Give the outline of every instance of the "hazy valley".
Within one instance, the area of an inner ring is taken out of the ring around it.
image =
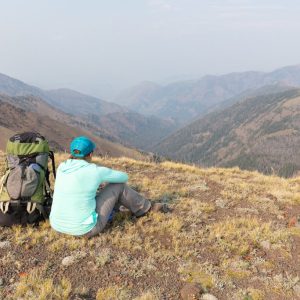
[[[290,66],[267,73],[257,72],[232,73],[219,76],[205,76],[199,80],[176,82],[163,86],[150,82],[145,82],[122,93],[113,103],[68,89],[42,90],[5,75],[0,75],[0,89],[2,100],[17,108],[25,110],[27,114],[34,113],[45,117],[36,117],[40,121],[30,122],[38,130],[42,130],[52,139],[51,126],[62,128],[55,133],[62,137],[57,146],[58,149],[66,149],[65,136],[70,138],[78,133],[88,133],[104,141],[107,146],[101,146],[99,152],[122,155],[122,151],[115,151],[121,147],[132,153],[131,157],[135,157],[138,149],[142,151],[151,151],[168,158],[204,166],[238,166],[243,169],[258,170],[267,174],[274,173],[283,176],[294,176],[300,170],[299,153],[299,105],[298,91],[294,88],[300,86],[300,66]],[[18,126],[4,128],[3,141],[16,128],[29,128],[24,118],[18,118]],[[10,106],[9,113],[14,111]],[[47,118],[48,126],[44,125]],[[5,118],[10,119],[8,114]]]
[[[26,110],[36,111],[36,106],[28,103],[26,99],[28,97],[40,99],[44,104],[43,106],[39,105],[39,113],[41,113],[55,119],[55,116],[64,114],[61,119],[65,121],[70,125],[82,125],[88,128],[91,133],[95,133],[113,142],[121,143],[135,148],[148,149],[179,127],[172,121],[163,119],[153,116],[145,116],[134,112],[125,107],[68,89],[51,90],[47,91],[28,85],[23,82],[2,74],[0,74],[0,93],[13,97],[18,100],[11,101],[7,101],[11,104]],[[44,106],[47,102],[48,106]]]

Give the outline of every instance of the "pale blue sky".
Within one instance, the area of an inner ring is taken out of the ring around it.
[[[255,70],[271,70],[282,66],[300,63],[300,1],[294,0],[126,0],[0,0],[1,5],[0,16],[0,72],[46,88],[68,87],[100,96],[108,96],[111,91],[132,85],[144,80],[162,81],[169,78],[190,78],[208,74],[220,74],[234,71]]]

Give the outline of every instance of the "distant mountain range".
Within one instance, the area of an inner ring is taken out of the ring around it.
[[[222,166],[227,167],[238,166],[243,169],[256,170],[269,174],[274,173],[288,177],[297,173],[300,169],[300,89],[296,89],[272,94],[266,94],[247,99],[221,111],[212,113],[190,124],[169,137],[155,147],[156,151],[171,158],[187,162],[196,163],[205,166]]]
[[[75,115],[87,115],[91,114],[102,115],[108,113],[116,112],[129,111],[128,110],[116,104],[105,101],[104,100],[87,95],[68,89],[44,90],[27,84],[21,81],[0,73],[0,92],[6,94],[10,96],[19,96],[30,95],[39,97],[51,105],[67,113]]]
[[[21,81],[0,73],[0,92],[13,97],[32,96],[43,100],[53,107],[65,113],[73,115],[73,121],[78,120],[79,123],[83,121],[98,129],[95,129],[101,136],[113,141],[140,148],[147,149],[157,143],[169,134],[175,131],[178,127],[175,122],[161,119],[153,116],[145,116],[133,112],[126,108],[114,103],[109,102],[87,95],[69,89],[43,90],[34,86],[28,85]],[[22,102],[22,97],[17,100]]]
[[[2,74],[0,74],[0,92],[3,138],[18,128],[44,130],[51,138],[58,137],[57,148],[65,149],[72,135],[83,133],[95,137],[103,147],[104,151],[121,155],[128,152],[131,157],[139,154],[132,147],[155,152],[179,160],[196,163],[206,166],[237,166],[247,169],[255,169],[269,174],[273,172],[285,176],[291,176],[300,169],[299,154],[299,112],[300,66],[290,66],[267,73],[255,72],[232,73],[220,76],[206,76],[198,80],[176,82],[163,86],[150,82],[146,82],[124,92],[115,100],[118,104],[109,102],[68,89],[43,90]],[[9,116],[16,121],[14,125],[8,120]],[[25,118],[21,117],[21,112],[25,114]]]
[[[182,125],[202,116],[219,106],[225,101],[230,99],[239,101],[239,95],[250,90],[255,90],[267,86],[292,87],[300,87],[300,66],[291,66],[282,68],[269,73],[259,72],[252,72],[234,73],[218,76],[205,76],[199,80],[183,81],[173,83],[163,86],[150,82],[145,82],[122,93],[114,101],[119,103],[139,113],[147,115],[154,115],[158,117],[170,119]]]
[[[111,113],[119,112],[128,112],[129,110],[121,106],[114,103],[108,102],[98,98],[83,94],[73,90],[67,89],[58,89],[52,90],[44,91],[44,98],[47,102],[53,106],[73,115],[82,116],[93,116],[97,117]]]

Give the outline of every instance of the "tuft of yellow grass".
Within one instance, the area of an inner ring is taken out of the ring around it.
[[[215,279],[213,275],[211,273],[211,267],[208,263],[203,263],[202,265],[189,261],[189,262],[182,264],[181,265],[178,269],[179,274],[180,274],[183,281],[191,283],[199,283],[204,290],[207,291],[209,290],[213,287],[215,283]]]
[[[259,247],[260,242],[267,240],[278,248],[285,248],[290,238],[293,234],[293,231],[286,229],[276,229],[272,228],[272,224],[270,222],[266,223],[255,218],[243,217],[245,218],[232,218],[215,223],[209,226],[210,235],[209,236],[210,241],[214,242],[214,247],[216,247],[219,252],[244,255],[250,252],[252,247]]]
[[[62,278],[59,283],[55,284],[52,278],[44,277],[43,272],[37,269],[28,274],[23,274],[23,275],[19,283],[17,284],[14,297],[17,299],[28,300],[36,299],[37,300],[69,300],[71,292],[71,284],[66,278]]]
[[[112,285],[105,288],[102,288],[98,289],[96,297],[96,300],[117,300],[115,299],[122,300],[127,300],[131,299],[130,293],[129,292],[126,288],[114,285]]]
[[[134,300],[159,300],[159,298],[154,294],[150,292],[146,292],[144,293],[140,296],[133,299]]]

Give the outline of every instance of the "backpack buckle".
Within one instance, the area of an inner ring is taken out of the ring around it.
[[[36,208],[36,203],[30,202],[28,202],[27,205],[27,211],[30,215]]]
[[[4,215],[5,214],[6,214],[9,208],[9,203],[10,205],[9,201],[4,201],[6,202],[1,201],[0,204],[0,209]]]

